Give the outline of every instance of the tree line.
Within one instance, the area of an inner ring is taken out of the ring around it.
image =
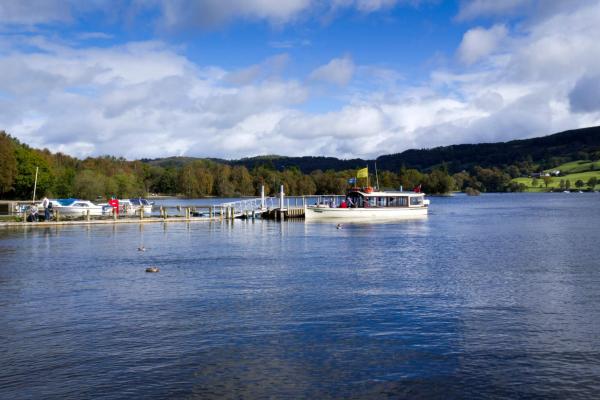
[[[357,169],[333,170],[316,170],[304,174],[297,166],[291,165],[278,169],[271,163],[256,164],[250,169],[243,165],[221,161],[202,159],[192,159],[181,165],[161,166],[139,160],[131,161],[111,156],[91,157],[82,160],[62,153],[53,153],[46,149],[41,150],[30,147],[2,131],[0,135],[0,197],[6,199],[28,199],[32,197],[36,168],[38,168],[37,197],[44,196],[63,198],[105,199],[115,196],[119,198],[146,196],[150,193],[185,196],[190,198],[214,196],[222,197],[257,196],[264,184],[266,195],[276,195],[282,184],[287,195],[342,194],[350,187],[348,179],[356,176]],[[369,180],[374,187],[377,179],[381,189],[399,189],[410,190],[420,185],[423,192],[431,194],[444,194],[455,190],[464,191],[470,189],[485,192],[519,191],[524,189],[510,180],[536,168],[531,163],[525,161],[505,168],[483,168],[478,166],[451,175],[445,163],[428,171],[422,171],[402,166],[397,171],[381,170],[376,178],[371,172]],[[367,182],[359,182],[363,187]]]

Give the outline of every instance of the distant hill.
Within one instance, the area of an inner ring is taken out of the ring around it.
[[[427,170],[445,162],[450,172],[456,172],[478,165],[484,167],[505,166],[521,161],[529,160],[535,163],[547,164],[551,166],[562,162],[585,158],[584,153],[589,155],[600,151],[600,126],[566,131],[543,137],[494,143],[466,144],[446,146],[420,150],[408,150],[401,153],[377,157],[378,168],[396,171],[403,165],[409,168]]]
[[[249,170],[257,166],[265,165],[280,171],[286,168],[296,167],[304,173],[309,173],[316,170],[327,170],[332,169],[337,171],[342,170],[361,168],[367,165],[367,161],[362,159],[354,159],[346,160],[333,157],[322,157],[314,156],[296,157],[274,156],[260,156],[258,157],[246,158],[229,162],[234,165],[245,165]]]
[[[398,171],[402,166],[427,171],[444,164],[451,173],[467,170],[476,165],[483,167],[502,167],[523,161],[527,161],[549,167],[573,160],[584,159],[595,154],[600,157],[600,126],[566,131],[547,136],[506,142],[450,145],[428,149],[412,149],[400,153],[380,156],[376,159],[378,170]],[[372,166],[374,161],[357,158],[348,160],[331,157],[290,157],[274,155],[267,155],[234,160],[208,159],[213,161],[235,165],[244,165],[250,170],[257,166],[264,166],[281,171],[286,168],[296,167],[304,173],[309,173],[315,170],[343,170],[361,168],[368,164]],[[185,157],[171,157],[167,158],[141,161],[163,167],[178,167],[202,158]]]
[[[176,156],[172,156],[172,157],[152,159],[141,159],[140,161],[154,166],[158,166],[164,168],[179,168],[191,162],[201,160],[208,160],[216,162],[226,164],[230,162],[225,160],[214,158],[206,158],[190,157]]]

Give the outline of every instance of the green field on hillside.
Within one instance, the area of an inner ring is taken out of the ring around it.
[[[591,171],[589,170],[591,163],[589,162],[583,162],[586,164],[578,164],[582,162],[577,161],[569,163],[547,170],[548,171],[560,170],[561,172],[582,170],[582,166],[587,167],[588,171],[584,172],[570,173],[566,175],[558,177],[551,177],[551,181],[548,185],[548,189],[560,189],[560,180],[570,181],[570,190],[577,190],[575,183],[579,180],[584,181],[584,186],[580,188],[583,190],[588,190],[587,182],[590,178],[595,177],[598,179],[599,183],[596,185],[595,190],[600,189],[600,163],[596,162],[595,165],[598,165],[598,170]],[[513,182],[525,184],[528,192],[543,192],[547,190],[542,177],[537,179],[537,187],[532,186],[533,178],[528,178],[523,177],[512,179]]]
[[[579,180],[583,181],[584,185],[580,190],[587,190],[591,189],[587,185],[588,180],[593,177],[597,178],[599,182],[595,187],[596,190],[600,188],[600,161],[595,161],[580,160],[567,163],[545,170],[544,172],[560,171],[563,176],[552,177],[546,189],[543,178],[537,178],[537,186],[533,187],[533,178],[527,177],[514,178],[512,181],[526,186],[528,192],[542,192],[553,189],[560,189],[560,180],[570,181],[570,190],[577,190],[576,183]]]
[[[558,170],[563,174],[571,174],[583,172],[594,171],[600,171],[600,161],[594,161],[596,162],[581,160],[569,162],[544,171],[546,172],[550,172]],[[581,179],[580,177],[576,179]]]

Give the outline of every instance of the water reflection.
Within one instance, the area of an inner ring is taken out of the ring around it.
[[[4,364],[0,376],[0,398],[46,397],[53,398],[108,397],[183,398],[339,398],[592,397],[599,391],[600,357],[597,334],[600,330],[600,256],[596,250],[598,215],[583,212],[596,206],[592,197],[581,196],[577,208],[554,196],[511,196],[436,199],[428,219],[380,224],[358,224],[316,223],[259,221],[99,226],[70,226],[31,230],[0,231],[0,348]],[[159,274],[143,273],[148,264],[160,267]]]

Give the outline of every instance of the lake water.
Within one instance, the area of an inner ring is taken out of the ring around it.
[[[433,198],[427,220],[382,224],[345,224],[341,230],[333,224],[254,222],[87,226],[0,230],[0,399],[248,398],[598,398],[600,391],[600,194],[493,194],[474,197]],[[146,266],[159,266],[159,274],[144,273]]]

